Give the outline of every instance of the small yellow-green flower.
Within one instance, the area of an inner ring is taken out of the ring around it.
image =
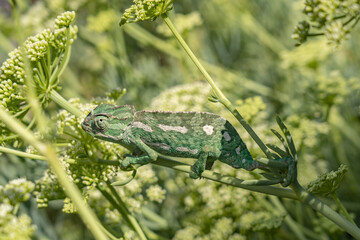
[[[120,21],[120,26],[125,24],[126,23],[142,21],[147,20],[149,19],[154,20],[159,16],[163,14],[172,9],[173,5],[173,0],[133,0],[134,4],[129,8],[125,10],[123,15]]]

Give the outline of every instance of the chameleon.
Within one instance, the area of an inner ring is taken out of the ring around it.
[[[125,105],[117,106],[109,104],[100,104],[88,114],[82,123],[82,129],[87,133],[96,138],[112,142],[117,143],[134,153],[121,161],[120,165],[122,169],[129,169],[134,165],[138,164],[143,165],[157,160],[159,154],[167,156],[187,158],[193,158],[197,160],[191,168],[190,177],[194,179],[200,178],[202,173],[205,169],[210,170],[216,160],[218,160],[235,168],[242,168],[250,171],[255,169],[261,167],[261,163],[254,161],[245,144],[233,126],[224,118],[218,115],[207,112],[187,112],[153,111],[146,110],[140,111],[136,111],[133,105]]]

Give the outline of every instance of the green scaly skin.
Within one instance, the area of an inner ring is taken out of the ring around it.
[[[192,167],[192,171],[189,176],[195,179],[201,177],[201,174],[205,169],[210,170],[215,160],[218,160],[229,165],[234,168],[242,168],[250,171],[264,166],[253,159],[246,146],[233,126],[225,119],[215,114],[204,112],[172,112],[150,111],[136,111],[134,107],[130,105],[116,106],[108,104],[104,104],[96,107],[85,119],[82,124],[83,130],[92,136],[100,139],[117,143],[129,149],[133,154],[125,158],[121,163],[122,169],[129,170],[132,165],[138,164],[143,165],[157,160],[158,154],[162,154],[168,156],[198,159]]]

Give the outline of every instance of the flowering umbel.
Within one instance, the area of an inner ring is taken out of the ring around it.
[[[296,27],[291,37],[299,42],[296,44],[299,45],[306,41],[308,36],[318,36],[325,35],[328,41],[328,43],[333,45],[338,46],[345,40],[349,38],[350,31],[355,27],[358,22],[358,18],[360,14],[360,3],[356,0],[309,0],[305,0],[303,12],[310,20],[312,29],[318,29],[318,31],[313,33],[309,33],[310,25],[307,21],[301,21]]]
[[[120,26],[125,24],[126,23],[136,22],[141,21],[147,20],[149,19],[154,20],[159,16],[165,13],[173,8],[173,0],[133,0],[134,4],[129,8],[125,10],[123,15],[120,21]]]
[[[18,118],[22,119],[30,108],[26,102],[27,85],[25,80],[26,76],[23,56],[26,55],[29,60],[32,71],[32,75],[40,102],[45,106],[49,101],[49,91],[57,87],[59,83],[58,79],[66,65],[69,56],[70,46],[76,38],[77,32],[77,26],[70,26],[75,17],[75,12],[65,12],[55,19],[54,29],[46,29],[34,36],[27,38],[24,44],[9,53],[9,58],[4,62],[0,68],[0,104],[4,109]],[[0,132],[2,136],[9,134],[5,127],[1,125]],[[0,142],[4,141],[0,139]]]

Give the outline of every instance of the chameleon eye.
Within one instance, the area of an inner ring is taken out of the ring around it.
[[[106,129],[107,126],[106,121],[106,117],[102,116],[100,116],[96,118],[94,122],[95,127],[100,130],[102,130]]]

